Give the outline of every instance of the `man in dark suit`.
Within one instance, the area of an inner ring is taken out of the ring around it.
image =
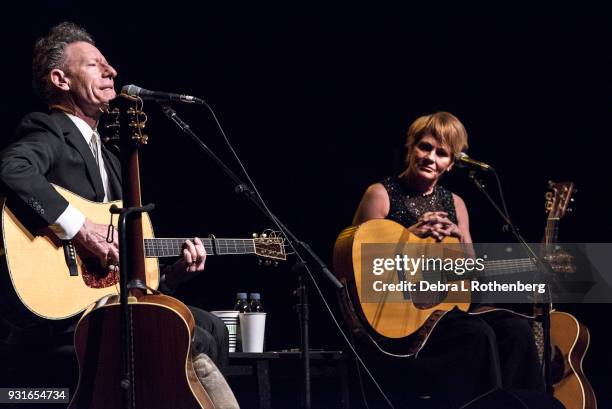
[[[47,225],[59,239],[75,241],[97,256],[105,268],[114,269],[118,264],[119,256],[116,236],[112,243],[106,241],[108,226],[94,223],[65,200],[53,187],[51,183],[61,186],[89,200],[103,202],[121,198],[121,176],[119,158],[102,145],[97,129],[99,119],[115,96],[114,81],[117,73],[94,44],[92,37],[83,29],[71,23],[61,23],[51,29],[48,35],[38,40],[34,48],[33,69],[33,85],[49,108],[49,113],[30,113],[24,117],[17,130],[17,139],[0,154],[0,186],[26,227],[32,231]],[[193,308],[196,321],[195,349],[208,355],[221,366],[227,362],[228,340],[227,329],[218,318],[204,311]],[[160,290],[170,293],[178,285],[204,269],[206,254],[201,241],[197,238],[185,241],[182,259],[164,269],[160,281]]]

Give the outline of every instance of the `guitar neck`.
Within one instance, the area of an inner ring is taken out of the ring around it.
[[[529,258],[523,258],[519,259],[493,260],[484,262],[484,267],[483,271],[475,271],[471,273],[463,275],[459,275],[452,271],[447,271],[445,275],[448,282],[460,281],[468,279],[487,278],[496,277],[527,272],[533,272],[537,271],[537,265]]]
[[[537,267],[531,258],[520,258],[522,259],[494,260],[488,261],[484,263],[485,268],[481,274],[487,277],[498,276],[513,274],[524,272],[532,272],[537,270]]]
[[[558,239],[558,231],[559,219],[555,218],[548,218],[545,230],[544,242],[548,245],[557,243]]]
[[[246,254],[255,254],[255,244],[253,239],[233,239],[217,238],[213,239],[207,238],[201,240],[206,251],[207,255],[223,255]],[[187,240],[192,240],[192,238],[154,238],[144,240],[145,257],[167,257],[182,256],[184,242]]]

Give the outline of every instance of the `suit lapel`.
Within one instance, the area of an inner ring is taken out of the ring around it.
[[[66,139],[80,154],[86,166],[88,178],[94,189],[96,196],[96,201],[103,201],[104,197],[104,189],[99,169],[92,154],[91,150],[80,131],[68,116],[61,112],[57,112],[52,114],[56,119],[66,137]]]

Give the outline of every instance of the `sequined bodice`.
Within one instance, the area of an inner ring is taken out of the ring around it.
[[[390,209],[387,218],[405,226],[409,227],[415,224],[423,213],[434,211],[443,211],[448,213],[448,217],[453,223],[457,223],[457,218],[452,193],[443,187],[436,185],[432,193],[425,195],[416,195],[410,191],[398,177],[390,177],[381,182],[387,191],[390,201]]]

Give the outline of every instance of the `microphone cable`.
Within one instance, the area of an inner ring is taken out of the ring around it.
[[[346,335],[332,311],[315,278],[310,269],[299,252],[295,247],[291,240],[287,240],[292,250],[298,259],[303,265],[316,289],[317,293],[323,302],[324,306],[340,334],[368,375],[376,387],[383,398],[391,409],[395,408],[359,354]],[[279,230],[284,233],[276,217],[270,210],[258,190],[255,184],[245,168],[239,156],[234,149],[214,111],[206,101],[202,100],[203,104],[208,110],[212,116],[216,125],[220,132],[225,142],[239,166],[242,172],[247,179],[251,187],[271,219],[276,225]]]

